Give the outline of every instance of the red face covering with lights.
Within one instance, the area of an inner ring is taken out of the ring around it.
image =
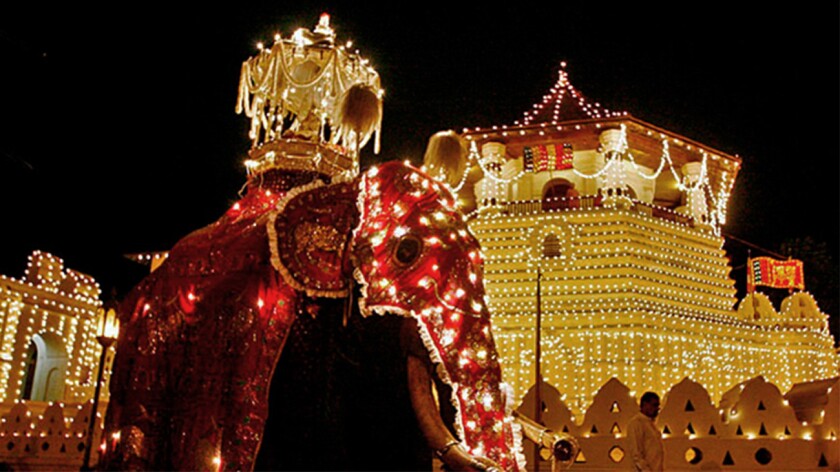
[[[362,224],[354,234],[353,255],[357,261],[356,277],[363,285],[362,313],[396,313],[414,317],[440,377],[453,388],[453,402],[458,410],[456,428],[472,454],[488,457],[507,469],[517,469],[512,428],[505,411],[505,399],[500,387],[501,373],[491,329],[489,312],[485,304],[480,245],[468,229],[450,193],[430,177],[406,165],[390,163],[368,171],[363,178],[360,200]]]

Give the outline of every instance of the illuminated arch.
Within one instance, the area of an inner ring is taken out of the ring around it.
[[[546,211],[549,210],[567,208],[574,203],[570,199],[579,195],[575,187],[574,183],[564,178],[552,178],[543,186],[542,195],[542,210]]]
[[[561,263],[574,258],[574,241],[576,237],[576,228],[559,221],[535,226],[529,229],[524,238],[527,248],[524,256],[532,260],[541,260],[548,265]]]
[[[65,383],[68,361],[68,357],[64,344],[58,335],[48,332],[43,332],[32,336],[24,370],[24,377],[20,393],[21,399],[39,401],[59,401],[64,399]]]
[[[549,258],[562,256],[562,243],[560,239],[556,234],[550,233],[543,238],[543,257]]]

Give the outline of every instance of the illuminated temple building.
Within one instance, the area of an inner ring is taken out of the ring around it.
[[[664,392],[687,376],[703,385],[715,401],[734,385],[760,375],[787,392],[795,383],[837,376],[838,364],[826,318],[808,292],[797,292],[788,297],[777,312],[760,292],[738,302],[721,231],[726,221],[727,203],[742,160],[623,113],[618,113],[587,102],[561,68],[558,81],[550,93],[515,125],[463,131],[471,150],[471,169],[460,184],[459,196],[470,215],[469,226],[482,243],[485,259],[485,277],[494,318],[495,332],[507,379],[520,399],[534,382],[535,332],[538,274],[541,288],[543,379],[565,392],[567,405],[578,412],[586,408],[599,388],[614,376],[635,392],[650,390]]]
[[[575,434],[583,447],[576,468],[627,467],[623,431],[643,391],[658,391],[664,402],[659,424],[666,439],[666,470],[705,467],[803,469],[838,466],[837,436],[840,432],[838,357],[826,318],[809,292],[792,292],[777,310],[763,293],[755,292],[738,301],[721,230],[727,220],[727,203],[741,165],[741,159],[625,114],[589,102],[570,82],[563,67],[556,85],[514,125],[466,129],[461,134],[469,148],[469,165],[455,188],[470,226],[482,245],[485,262],[485,279],[504,376],[524,412],[534,412],[537,312],[540,320],[541,398],[546,426]]]

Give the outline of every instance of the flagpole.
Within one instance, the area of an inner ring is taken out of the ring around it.
[[[748,249],[747,267],[748,289],[749,295],[751,295],[751,299],[753,308],[753,318],[757,320],[757,314],[758,306],[755,294],[755,282],[754,278],[755,276],[751,259],[751,249]]]
[[[542,409],[541,386],[542,381],[541,368],[541,275],[541,264],[537,263],[537,270],[536,313],[535,341],[535,374],[536,380],[534,421],[542,425]],[[541,444],[535,444],[534,453],[534,471],[539,471],[540,461],[540,453]]]
[[[746,265],[746,270],[747,294],[752,294],[755,288],[752,270],[751,255],[751,249],[748,248],[747,260]]]
[[[794,291],[794,287],[789,285],[788,290],[789,295],[792,295]],[[792,258],[789,253],[787,260],[791,262]],[[791,283],[795,283],[795,281],[796,277],[794,273],[794,281]],[[788,252],[790,253],[790,248],[788,248]]]

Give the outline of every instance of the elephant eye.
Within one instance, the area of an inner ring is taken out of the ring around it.
[[[394,256],[397,262],[402,265],[409,265],[415,262],[420,255],[422,247],[422,242],[418,237],[411,235],[406,235],[401,238],[396,247],[394,252]]]

